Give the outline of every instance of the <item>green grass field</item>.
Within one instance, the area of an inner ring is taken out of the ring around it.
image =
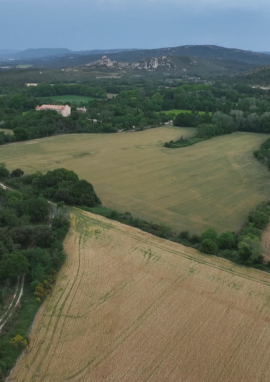
[[[174,114],[176,116],[177,114],[184,113],[189,113],[190,115],[191,111],[192,110],[174,109],[173,110],[163,111],[162,112],[166,114]],[[198,111],[199,116],[200,115],[204,115],[205,113],[205,111]],[[212,115],[212,112],[209,112],[209,115]]]
[[[83,96],[77,95],[65,95],[61,96],[54,96],[48,97],[56,101],[64,103],[67,102],[80,104],[81,103],[87,103],[90,101],[98,99],[96,98]],[[48,98],[47,96],[46,98]]]
[[[188,137],[194,133],[194,129],[170,127],[161,127],[134,133],[74,135],[59,136],[8,145],[1,148],[1,162],[5,162],[10,170],[20,167],[28,174],[37,170],[45,171],[60,167],[64,167],[75,171],[81,177],[91,182],[104,205],[122,212],[129,211],[135,216],[151,221],[166,224],[177,230],[187,229],[193,232],[199,232],[210,226],[215,227],[219,232],[239,229],[250,211],[261,202],[270,197],[270,178],[268,170],[253,157],[253,152],[268,136],[263,134],[237,133],[208,140],[186,148],[170,149],[163,147],[163,143],[177,138],[182,135]]]

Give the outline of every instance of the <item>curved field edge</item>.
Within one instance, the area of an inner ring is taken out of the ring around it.
[[[90,181],[105,206],[120,212],[130,211],[134,217],[170,226],[177,231],[188,230],[192,233],[199,233],[211,226],[220,233],[228,230],[233,231],[240,229],[248,214],[254,207],[269,198],[269,174],[266,168],[253,157],[253,153],[268,136],[264,134],[244,133],[237,133],[212,139],[180,150],[167,149],[163,147],[165,141],[184,135],[192,134],[194,130],[187,128],[164,127],[133,133],[109,134],[91,134],[59,136],[12,144],[1,148],[2,159],[10,169],[21,167],[28,173],[40,170],[44,171],[61,167],[75,171],[81,178]]]
[[[222,382],[226,380],[233,382],[270,381],[270,367],[269,363],[270,349],[269,315],[270,311],[270,276],[263,272],[238,266],[219,258],[203,255],[193,249],[179,245],[96,215],[70,208],[72,225],[65,242],[65,248],[68,258],[60,272],[53,293],[44,303],[35,319],[30,337],[30,350],[21,357],[7,381],[102,381],[171,381]]]

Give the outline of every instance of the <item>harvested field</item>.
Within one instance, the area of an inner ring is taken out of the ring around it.
[[[83,179],[90,180],[104,205],[120,212],[130,211],[135,217],[168,225],[179,231],[186,230],[197,233],[211,226],[220,232],[228,230],[238,230],[252,209],[270,196],[270,179],[268,169],[253,157],[253,152],[270,136],[262,134],[237,133],[208,140],[189,147],[178,149],[170,149],[163,147],[163,143],[183,135],[187,137],[193,134],[194,129],[170,127],[161,127],[140,132],[113,134],[91,134],[59,136],[12,144],[1,148],[1,160],[12,170],[19,167],[29,173],[38,170],[46,171],[53,168],[63,167],[73,170]]]
[[[160,239],[138,230],[71,208],[72,226],[64,244],[68,257],[60,273],[54,290],[42,306],[34,322],[30,338],[30,348],[19,360],[7,381],[26,382],[60,382],[64,381],[81,382],[117,381],[126,382],[158,381],[181,382],[268,382],[270,378],[270,329],[270,275],[256,270],[237,266],[225,260],[203,255],[192,249]]]

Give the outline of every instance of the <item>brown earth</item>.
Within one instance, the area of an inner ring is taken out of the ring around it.
[[[270,375],[270,274],[237,266],[225,260],[201,254],[195,250],[164,240],[130,227],[87,213],[72,208],[72,226],[65,242],[65,249],[68,257],[60,273],[52,295],[43,304],[35,320],[30,337],[30,350],[21,357],[8,380],[19,382],[27,381],[58,382],[62,381],[159,382],[269,382]]]

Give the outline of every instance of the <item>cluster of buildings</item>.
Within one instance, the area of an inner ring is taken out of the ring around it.
[[[36,109],[37,111],[46,110],[53,110],[60,114],[64,117],[66,117],[70,116],[71,112],[71,107],[68,105],[63,106],[61,105],[43,105],[41,106],[37,106]],[[77,111],[80,112],[84,113],[88,110],[84,107],[82,108],[77,108]]]

